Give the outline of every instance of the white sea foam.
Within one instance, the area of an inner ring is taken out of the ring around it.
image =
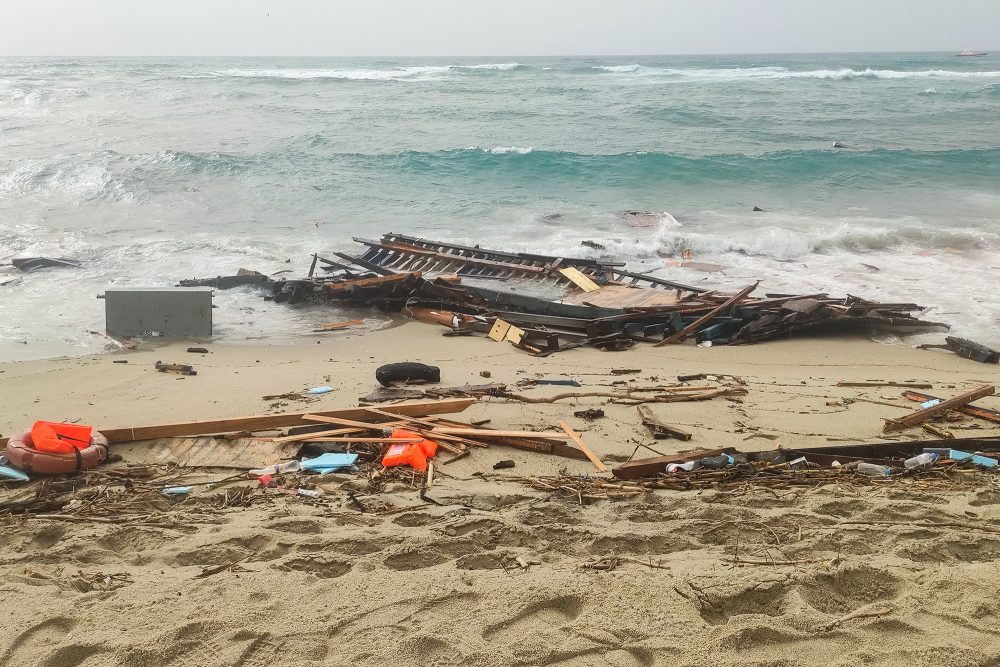
[[[422,81],[438,79],[451,73],[467,71],[511,71],[524,67],[519,63],[484,63],[468,65],[418,66],[399,67],[387,69],[340,69],[318,68],[256,69],[233,69],[220,71],[207,75],[221,77],[304,80],[325,79],[371,81]]]
[[[634,64],[617,66],[601,66],[593,68],[602,72],[677,79],[682,80],[724,80],[747,79],[819,79],[828,80],[942,78],[967,79],[1000,78],[1000,71],[913,70],[867,69],[859,70],[848,68],[820,70],[791,70],[785,67],[716,68],[712,69],[685,69],[648,67]]]
[[[526,154],[530,153],[534,150],[532,146],[525,147],[513,146],[499,146],[481,150],[494,154]]]
[[[491,63],[471,65],[458,65],[450,66],[450,69],[460,70],[464,69],[477,70],[485,70],[508,71],[519,69],[525,67],[522,64],[514,62],[510,63]]]

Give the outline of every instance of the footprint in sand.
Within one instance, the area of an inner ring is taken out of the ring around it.
[[[487,627],[483,632],[483,638],[488,641],[508,642],[521,641],[529,633],[551,634],[553,630],[571,623],[582,613],[583,603],[581,599],[573,596],[562,596],[531,604],[509,618],[505,620]]]
[[[67,636],[76,625],[74,620],[64,617],[56,617],[44,621],[29,628],[17,636],[0,663],[3,667],[36,664],[42,667],[76,667],[94,656],[105,652],[101,645],[77,644],[68,640]],[[90,664],[99,664],[100,660]]]

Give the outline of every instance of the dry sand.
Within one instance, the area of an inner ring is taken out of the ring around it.
[[[5,618],[0,636],[0,666],[293,665],[983,665],[1000,664],[1000,570],[1000,488],[981,486],[931,493],[901,484],[875,491],[845,486],[736,494],[659,491],[621,502],[601,501],[582,507],[569,499],[548,497],[513,479],[519,476],[594,472],[588,463],[495,446],[444,467],[429,495],[441,504],[425,503],[403,482],[362,497],[363,513],[337,492],[315,500],[257,491],[248,507],[217,508],[223,490],[202,489],[181,504],[152,494],[148,521],[100,522],[31,518],[0,523],[0,598]],[[487,400],[462,413],[461,419],[492,419],[491,427],[547,428],[565,417],[609,466],[629,458],[640,442],[665,452],[724,445],[752,449],[878,440],[883,418],[915,408],[897,390],[837,388],[838,380],[930,381],[935,395],[951,396],[981,383],[1000,384],[998,369],[940,353],[860,341],[816,338],[732,348],[642,347],[621,354],[582,349],[539,360],[485,339],[442,338],[433,326],[410,324],[364,336],[337,334],[288,347],[210,346],[211,355],[187,355],[183,343],[132,353],[0,365],[0,432],[7,434],[38,419],[85,421],[101,428],[351,405],[375,388],[374,369],[385,362],[416,359],[441,366],[444,385],[484,382],[479,371],[512,385],[523,377],[575,378],[584,388],[539,388],[522,392],[537,397],[564,391],[608,390],[614,380],[648,384],[698,372],[738,375],[748,383],[745,399],[651,406],[656,415],[695,434],[691,443],[649,440],[633,409],[594,398],[538,406]],[[267,401],[260,397],[326,384],[337,390],[310,403]],[[154,361],[193,363],[200,374],[186,379],[153,371]],[[1000,430],[973,419],[952,425],[958,438],[999,434]],[[580,567],[608,554],[630,558],[610,573]],[[608,418],[590,423],[571,417],[574,409],[603,406]],[[202,568],[240,560],[245,572],[225,571],[199,579]],[[738,548],[740,556],[802,563],[733,566]],[[0,484],[0,503],[25,498],[14,484]],[[102,584],[94,573],[129,575],[119,586]],[[494,475],[491,465],[501,458],[515,460],[516,468]],[[609,376],[611,368],[642,368],[639,375]],[[364,486],[340,475],[326,486]],[[902,407],[859,401],[829,406],[829,401],[865,398]],[[541,562],[523,571],[513,558]],[[926,521],[954,524],[935,528],[912,524]],[[979,402],[1000,409],[1000,398]]]

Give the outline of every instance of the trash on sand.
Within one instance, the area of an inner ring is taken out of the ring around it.
[[[391,444],[382,460],[382,466],[389,467],[407,465],[419,471],[427,470],[428,459],[435,456],[439,445],[436,441],[428,439],[413,431],[397,428],[392,431],[392,439],[407,440],[407,444]],[[418,442],[412,442],[415,438]]]
[[[494,470],[514,468],[516,463],[512,460],[500,460],[492,466]]]
[[[322,474],[336,471],[344,468],[348,468],[354,465],[358,458],[358,454],[354,453],[325,453],[317,457],[308,459],[302,459],[299,463],[302,470],[312,471]]]
[[[291,472],[296,472],[300,470],[300,461],[294,460],[287,462],[278,464],[260,469],[249,470],[248,475],[256,477],[261,477],[265,475],[274,475]]]
[[[909,469],[932,464],[938,459],[938,454],[931,452],[926,452],[905,460],[904,463],[905,468]]]
[[[305,497],[309,497],[316,498],[322,496],[322,492],[318,490],[309,489],[301,488],[297,488],[297,495]]]
[[[162,493],[169,496],[176,495],[186,495],[191,493],[194,489],[192,486],[177,486],[173,487],[168,487],[163,489]]]
[[[603,409],[595,408],[590,408],[584,410],[576,411],[572,414],[576,417],[590,421],[605,417],[605,413]]]
[[[389,387],[398,382],[412,382],[435,383],[440,382],[440,368],[416,362],[401,362],[383,365],[376,369],[376,380],[385,387]]]
[[[995,468],[998,464],[998,459],[984,456],[980,454],[974,454],[952,449],[949,454],[949,458],[955,461],[968,461],[974,464],[988,468]]]
[[[0,477],[16,481],[30,481],[30,477],[22,471],[12,467],[4,465],[0,465]]]
[[[187,376],[193,376],[197,374],[192,365],[186,364],[165,363],[160,361],[156,361],[154,366],[157,371],[175,373]]]
[[[89,470],[107,461],[110,455],[108,440],[104,435],[88,426],[37,421],[30,431],[10,435],[6,445],[5,456],[10,465],[27,473],[51,475]],[[43,449],[36,447],[36,435]]]
[[[203,347],[188,347],[185,352],[189,353],[208,354],[209,350]]]
[[[319,386],[308,389],[305,393],[312,395],[319,395],[329,393],[333,391],[332,387],[324,386]]]

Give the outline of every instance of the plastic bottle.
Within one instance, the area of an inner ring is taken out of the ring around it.
[[[887,466],[880,465],[864,462],[859,462],[857,465],[857,471],[860,473],[872,476],[890,476],[892,473],[892,469]]]
[[[316,490],[300,488],[297,490],[297,494],[300,496],[316,498],[321,496],[323,492]]]
[[[165,495],[187,495],[193,491],[193,487],[189,486],[176,486],[174,487],[168,487],[163,489],[162,492]]]
[[[930,465],[938,459],[938,454],[930,452],[926,452],[910,458],[904,461],[904,466],[908,469]]]
[[[289,462],[279,464],[265,468],[252,470],[248,471],[248,475],[258,477],[265,475],[274,475],[289,472],[295,472],[300,470],[300,464],[298,460],[294,460]]]
[[[668,464],[666,471],[672,474],[681,471],[691,471],[698,467],[698,461],[690,461],[685,463],[676,463]]]

